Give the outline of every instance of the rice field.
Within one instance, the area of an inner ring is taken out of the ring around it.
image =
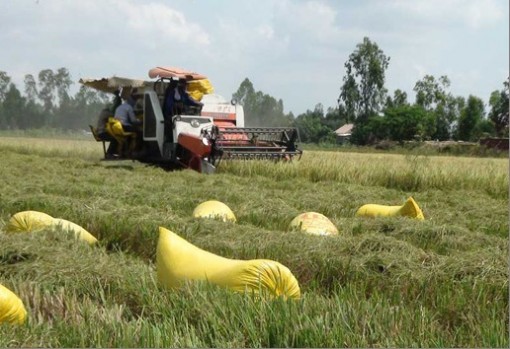
[[[437,347],[508,347],[508,302],[508,159],[359,153],[307,150],[300,161],[275,163],[266,161],[222,162],[214,175],[202,175],[189,170],[170,172],[135,162],[101,163],[101,143],[83,140],[0,137],[0,271],[0,283],[17,293],[27,308],[28,322],[21,326],[0,325],[0,347]],[[257,299],[204,283],[191,283],[179,290],[167,290],[157,282],[155,259],[158,226],[168,228],[199,247],[224,257],[245,260],[259,258],[273,259],[288,267],[299,282],[302,296],[299,301]],[[2,234],[10,215],[23,210],[36,210],[77,223],[99,238],[98,246],[88,246],[57,230],[29,234]],[[401,205],[411,195],[425,214],[425,222],[403,217],[365,218],[354,215],[363,204]],[[326,215],[340,231],[339,236],[313,236],[288,229],[293,217],[310,210]],[[228,205],[236,215],[237,223],[192,218],[193,209],[205,200],[218,200]]]

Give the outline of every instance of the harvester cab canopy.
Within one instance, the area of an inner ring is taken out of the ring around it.
[[[118,94],[125,99],[130,95],[141,96],[146,89],[154,89],[154,82],[140,79],[135,79],[113,76],[114,77],[95,79],[80,79],[79,82],[84,85],[105,93]]]
[[[139,79],[135,79],[113,76],[114,77],[96,79],[86,78],[79,79],[79,83],[105,93],[115,93],[115,92],[123,89],[128,90],[126,89],[132,90],[139,89],[143,90],[146,88],[153,88],[155,82]]]
[[[175,67],[156,67],[149,70],[148,76],[152,79],[157,79],[152,81],[114,76],[109,78],[89,79],[91,78],[80,79],[80,83],[84,85],[106,93],[114,93],[120,90],[124,90],[123,96],[136,90],[143,92],[147,88],[155,90],[157,94],[161,96],[172,81],[185,81],[187,90],[191,97],[198,101],[200,101],[204,95],[213,93],[214,89],[207,76],[198,73]]]

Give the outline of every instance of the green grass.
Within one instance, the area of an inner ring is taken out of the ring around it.
[[[416,141],[411,141],[401,144],[391,141],[384,141],[379,144],[368,146],[357,146],[349,144],[304,144],[300,145],[300,149],[315,151],[350,152],[366,154],[368,153],[385,154],[391,153],[393,154],[421,156],[456,156],[479,157],[508,158],[508,150],[504,150],[489,148],[478,143],[474,143],[458,141],[459,142],[452,141],[438,142],[428,141],[424,142]]]
[[[256,162],[222,163],[215,175],[202,175],[189,170],[172,172],[134,162],[100,164],[101,146],[97,142],[0,137],[0,158],[2,165],[0,188],[0,232],[11,215],[30,208],[72,221],[86,228],[101,241],[92,248],[56,231],[14,235],[0,234],[0,282],[21,296],[29,314],[26,326],[0,326],[0,347],[377,347],[508,347],[508,159],[421,156],[307,151],[299,162],[286,163]],[[202,283],[190,284],[178,291],[165,290],[157,284],[154,261],[158,226],[167,227],[201,248],[232,259],[270,258],[287,265],[299,281],[303,296],[300,301],[258,300]],[[422,222],[402,217],[371,219],[355,217],[356,209],[366,203],[401,205],[409,195],[415,198],[427,218]],[[333,237],[310,236],[288,230],[288,224],[297,214],[307,211],[323,212],[338,228],[341,235]],[[237,224],[191,218],[194,206],[210,198],[226,203],[236,214]]]
[[[90,130],[88,128],[85,130],[79,130],[48,128],[41,128],[39,129],[13,130],[0,130],[0,137],[19,137],[23,138],[26,137],[43,139],[48,140],[49,138],[54,139],[71,139],[90,140],[91,134]]]

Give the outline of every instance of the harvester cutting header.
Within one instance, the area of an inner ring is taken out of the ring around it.
[[[172,168],[190,168],[199,172],[212,173],[221,160],[248,159],[290,160],[295,156],[301,157],[302,151],[296,147],[300,140],[298,130],[291,127],[244,127],[244,107],[234,101],[228,102],[221,96],[213,94],[214,90],[208,78],[200,74],[173,67],[155,67],[148,72],[152,81],[115,77],[96,79],[80,79],[81,84],[116,96],[113,109],[105,109],[101,112],[97,129],[91,126],[94,137],[103,143],[105,159],[133,159]],[[131,122],[123,117],[134,116]],[[105,142],[111,142],[107,152]],[[125,103],[119,106],[121,96]]]

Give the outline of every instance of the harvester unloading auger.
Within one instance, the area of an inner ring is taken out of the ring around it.
[[[212,173],[221,160],[254,159],[291,160],[296,156],[301,157],[302,151],[296,145],[300,141],[298,129],[290,127],[244,127],[244,111],[242,105],[226,101],[220,96],[212,94],[213,89],[206,76],[177,68],[169,67],[157,67],[149,70],[149,77],[157,80],[153,81],[138,80],[116,77],[97,79],[80,79],[80,83],[98,90],[112,94],[119,90],[122,96],[133,95],[141,98],[134,109],[138,118],[143,120],[143,126],[139,134],[124,131],[119,121],[113,118],[113,112],[107,123],[106,133],[101,137],[91,125],[96,140],[104,142],[115,141],[119,144],[116,158],[137,160],[173,168],[190,168],[199,172]],[[165,114],[165,105],[168,93],[176,81],[186,81],[186,92],[196,100],[202,101],[203,107],[185,107],[181,113]],[[103,147],[107,159],[106,147]],[[126,147],[129,142],[132,147]]]

